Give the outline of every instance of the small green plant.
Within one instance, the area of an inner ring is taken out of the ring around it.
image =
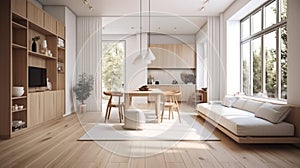
[[[36,36],[31,39],[36,42],[40,39],[40,36]]]
[[[93,86],[94,80],[92,75],[87,75],[86,73],[82,73],[84,74],[79,75],[79,80],[77,84],[73,87],[73,91],[74,91],[76,95],[76,99],[82,103],[80,104],[84,104],[84,102],[91,94],[92,89],[93,91]]]

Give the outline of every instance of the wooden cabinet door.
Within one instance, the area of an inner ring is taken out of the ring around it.
[[[26,7],[27,3],[26,5],[27,0],[11,0],[11,8],[13,12],[18,14],[24,17],[25,19],[26,17]]]
[[[48,121],[52,119],[56,118],[56,111],[57,107],[56,96],[56,91],[45,91],[47,92],[43,92],[44,108],[44,121]]]
[[[56,26],[56,34],[60,37],[64,39],[65,39],[65,28],[64,24],[60,23],[62,22],[57,21],[56,24],[57,28]]]
[[[64,90],[58,90],[56,94],[57,100],[57,105],[56,116],[58,117],[62,117],[64,115],[65,111],[65,101]]]
[[[27,14],[28,20],[32,22],[33,23],[37,24],[38,26],[43,27],[44,20],[43,17],[44,19],[44,14],[43,10],[39,8],[30,2],[27,2]]]
[[[194,68],[196,67],[196,63],[195,54],[194,47],[190,45],[181,44],[180,49],[181,49],[179,55],[180,55],[182,60],[184,60],[186,65],[185,66],[185,67],[190,68]]]
[[[44,102],[42,98],[42,93],[36,92],[38,93],[29,93],[28,96],[28,122],[28,127],[31,127],[38,124],[42,123],[44,121],[43,110],[44,106]]]
[[[57,22],[55,18],[45,12],[44,13],[44,28],[49,31],[55,34],[56,34],[56,28],[57,28],[56,24]]]

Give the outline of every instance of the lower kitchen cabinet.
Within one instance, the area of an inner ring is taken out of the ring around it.
[[[174,91],[176,90],[181,91],[181,95],[182,96],[178,97],[178,101],[185,102],[189,101],[190,96],[192,96],[195,91],[195,85],[193,84],[172,84],[168,85],[148,85],[149,88],[155,89],[159,89],[163,91]],[[154,101],[154,99],[150,97],[149,100],[150,101]]]

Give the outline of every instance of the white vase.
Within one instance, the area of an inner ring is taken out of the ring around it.
[[[86,104],[80,104],[79,107],[79,113],[85,113],[86,111]]]

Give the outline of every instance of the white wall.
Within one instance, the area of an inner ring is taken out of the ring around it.
[[[72,86],[72,80],[74,80],[74,74],[76,62],[76,27],[77,19],[75,14],[68,8],[64,6],[44,6],[44,10],[51,15],[61,22],[65,24],[66,30],[65,28],[66,38],[65,36],[66,44],[66,63],[65,72],[66,76],[65,91],[65,97],[66,101],[65,112],[66,115],[70,114],[75,111],[74,104],[73,105]]]
[[[197,55],[196,56],[196,86],[197,90],[200,90],[202,88],[208,87],[207,86],[207,24],[205,24],[196,35],[196,51]]]
[[[42,9],[43,9],[43,7],[41,3],[37,0],[28,0],[37,6],[38,7]]]
[[[63,23],[66,23],[66,10],[68,9],[70,11],[67,7],[63,6],[44,6],[43,9],[49,14],[54,17],[59,21]],[[74,14],[73,15],[76,17]]]
[[[72,81],[73,81],[75,73],[76,57],[76,40],[77,42],[76,33],[76,29],[77,19],[75,15],[72,11],[67,8],[65,10],[65,15],[66,35],[66,66],[65,70],[66,76],[65,95],[66,99],[66,105],[65,110],[66,108],[66,114],[69,114],[75,111],[73,100],[72,88],[74,84]]]
[[[300,24],[299,20],[300,12],[299,7],[300,9],[300,1],[298,0],[288,0],[288,16],[287,20],[288,38],[288,70],[287,79],[288,77],[287,86],[287,100],[289,104],[298,105],[299,107],[300,103],[300,90],[299,92],[300,81],[299,74],[300,70],[300,66],[299,45],[300,34],[299,32],[300,28]]]

